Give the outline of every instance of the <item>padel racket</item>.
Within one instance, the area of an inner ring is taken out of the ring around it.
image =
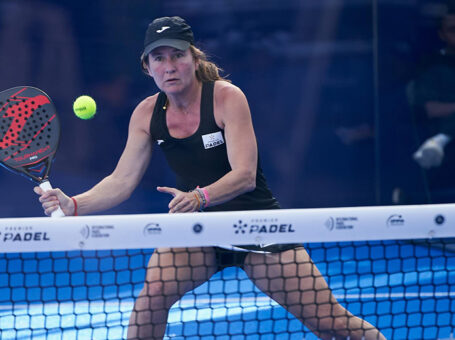
[[[52,161],[59,144],[60,126],[56,109],[48,95],[39,89],[27,86],[19,86],[0,92],[0,164],[12,172],[23,175],[39,185],[45,191],[52,189],[48,177]],[[60,207],[52,213],[52,217],[65,216]]]

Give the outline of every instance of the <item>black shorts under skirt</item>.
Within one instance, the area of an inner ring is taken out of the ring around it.
[[[229,267],[235,266],[243,269],[244,263],[246,256],[251,252],[247,251],[240,251],[227,249],[219,247],[213,247],[215,251],[216,260],[217,266],[217,272]],[[259,249],[265,253],[278,253],[293,249],[299,248],[304,246],[301,244],[275,244],[263,247]],[[252,246],[252,250],[257,251],[258,247],[256,246]],[[248,246],[240,246],[244,249],[248,249]]]

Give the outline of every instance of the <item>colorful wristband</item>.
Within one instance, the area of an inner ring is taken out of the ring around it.
[[[202,191],[204,195],[205,199],[206,202],[205,207],[209,206],[210,202],[210,201],[207,189],[203,188],[201,188]]]
[[[74,212],[73,216],[78,216],[77,209],[78,207],[76,199],[73,197],[71,197],[72,200],[74,204]]]

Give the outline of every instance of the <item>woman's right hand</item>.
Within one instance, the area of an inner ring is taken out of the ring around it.
[[[66,216],[73,216],[75,212],[75,206],[73,201],[70,197],[66,195],[59,189],[53,189],[45,191],[38,186],[34,187],[34,192],[39,195],[40,195],[39,200],[41,202],[44,212],[47,216],[51,215],[53,211],[57,210],[59,205],[65,215]]]

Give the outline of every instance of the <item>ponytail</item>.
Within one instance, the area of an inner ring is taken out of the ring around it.
[[[194,59],[199,62],[199,66],[196,72],[196,76],[199,81],[204,82],[209,81],[224,80],[229,82],[231,81],[219,74],[224,71],[214,63],[209,61],[205,53],[193,45],[190,45],[190,51]]]

